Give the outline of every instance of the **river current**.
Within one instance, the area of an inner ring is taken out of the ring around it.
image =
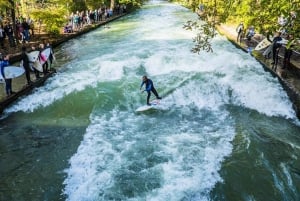
[[[0,200],[31,200],[103,201],[110,200],[147,201],[223,200],[230,201],[300,200],[300,124],[292,108],[292,104],[276,77],[265,71],[261,65],[250,55],[238,49],[223,37],[219,35],[212,41],[214,52],[191,53],[193,33],[183,29],[183,25],[187,20],[197,19],[196,15],[183,7],[163,1],[150,1],[139,10],[96,30],[68,42],[55,49],[56,55],[55,65],[59,66],[58,73],[30,95],[22,98],[6,110],[0,121]],[[139,91],[142,75],[148,75],[163,98],[160,109],[139,113],[134,111],[146,103],[146,94]]]

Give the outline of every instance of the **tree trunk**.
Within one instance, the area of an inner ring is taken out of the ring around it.
[[[111,8],[113,12],[114,11],[115,1],[116,0],[111,0],[110,5],[110,10]]]
[[[15,8],[14,0],[9,0],[9,2],[11,5],[11,10],[10,8],[11,13],[12,23],[14,33],[14,37],[17,38],[17,32],[16,23]]]

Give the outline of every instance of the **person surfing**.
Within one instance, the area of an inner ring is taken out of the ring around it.
[[[147,105],[149,106],[151,105],[149,101],[150,100],[151,92],[155,95],[157,99],[161,99],[161,98],[158,94],[155,88],[151,79],[147,78],[148,77],[144,75],[142,78],[142,82],[140,88],[140,89],[142,92],[146,91],[147,93]],[[145,83],[145,90],[142,90],[142,88]]]

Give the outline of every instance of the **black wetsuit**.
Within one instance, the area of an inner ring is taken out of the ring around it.
[[[27,56],[25,51],[22,51],[22,53],[21,58],[23,62],[23,66],[25,70],[26,79],[29,86],[30,83],[31,85],[30,70],[30,66],[28,56]]]
[[[151,91],[152,91],[154,95],[155,95],[157,99],[161,99],[161,96],[160,98],[155,88],[154,87],[153,83],[151,79],[146,79],[148,80],[143,81],[141,85],[141,89],[142,87],[145,83],[145,91],[146,91],[148,95],[147,96],[147,102],[148,106],[150,104],[149,99],[150,101]]]

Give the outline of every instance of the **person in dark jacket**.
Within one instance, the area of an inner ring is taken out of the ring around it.
[[[10,47],[14,47],[16,46],[14,37],[13,28],[11,24],[7,23],[6,24],[4,28],[5,34],[8,38],[10,45]]]
[[[283,62],[283,67],[281,68],[285,69],[285,68],[289,69],[291,67],[290,60],[293,53],[293,48],[294,48],[296,44],[296,40],[295,40],[293,35],[291,33],[288,37],[288,41],[285,47],[284,57]]]
[[[27,54],[25,45],[24,47],[23,45],[22,50],[21,59],[23,63],[23,66],[25,70],[25,73],[28,85],[31,85],[32,83],[30,76],[30,70],[31,72],[29,60]]]
[[[145,90],[142,91],[142,92],[146,91],[147,93],[147,105],[151,105],[149,101],[150,100],[151,92],[155,95],[157,99],[161,99],[161,98],[158,94],[153,84],[152,80],[147,78],[147,76],[143,76],[142,79],[142,83],[140,87],[140,89],[141,91],[144,84],[145,84]]]
[[[236,29],[237,34],[238,32],[237,38],[237,42],[240,43],[242,42],[242,38],[244,31],[244,25],[242,21]]]
[[[281,33],[279,32],[277,32],[274,38],[272,43],[273,47],[272,51],[273,57],[273,62],[270,64],[273,64],[272,70],[273,69],[276,71],[277,66],[278,62],[278,57],[279,51],[282,45],[280,42],[281,41],[282,41]]]
[[[9,56],[7,55],[2,58],[2,57],[1,55],[0,62],[0,70],[1,74],[5,81],[5,85],[6,95],[9,96],[15,93],[15,92],[12,91],[12,79],[10,78],[6,78],[5,75],[4,71],[5,67],[9,66]]]

